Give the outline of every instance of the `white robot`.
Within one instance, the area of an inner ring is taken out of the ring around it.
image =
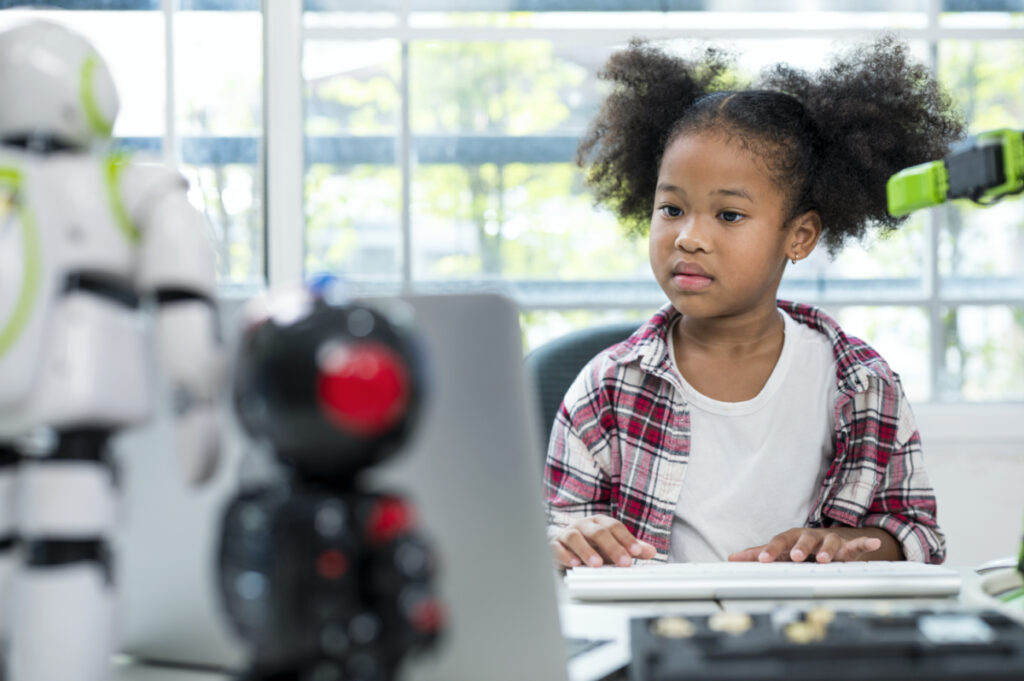
[[[220,444],[215,411],[225,369],[213,305],[215,270],[207,224],[187,200],[185,178],[161,166],[133,163],[123,155],[99,152],[95,144],[109,139],[119,103],[113,80],[101,57],[84,37],[53,23],[34,21],[0,33],[0,144],[0,657],[0,678],[10,681],[98,681],[109,677],[114,625],[113,602],[115,587],[106,540],[114,522],[117,491],[107,445],[110,435],[147,419],[157,403],[152,357],[158,356],[173,392],[177,442],[186,479],[196,484],[209,476]]]

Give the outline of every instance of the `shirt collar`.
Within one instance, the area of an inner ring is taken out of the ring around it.
[[[627,348],[620,360],[624,362],[639,361],[641,367],[645,372],[659,376],[672,376],[673,365],[668,356],[668,346],[667,336],[674,322],[681,314],[670,305],[666,304],[635,332],[627,342]]]
[[[852,394],[867,392],[872,378],[890,381],[894,378],[891,370],[878,353],[860,339],[846,335],[834,319],[817,307],[783,300],[778,300],[778,307],[797,321],[824,334],[830,340],[837,365],[837,378],[840,391]],[[667,303],[643,325],[625,342],[615,358],[618,362],[627,363],[638,361],[645,372],[659,376],[672,376],[672,364],[668,356],[667,334],[680,313]]]
[[[839,390],[850,394],[867,392],[872,379],[890,382],[895,378],[892,371],[881,356],[867,344],[858,338],[847,335],[833,318],[817,307],[783,300],[778,300],[778,307],[798,321],[826,335],[832,346],[837,366],[837,375]]]

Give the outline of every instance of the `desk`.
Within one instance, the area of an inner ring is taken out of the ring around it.
[[[981,609],[999,607],[997,602],[985,593],[986,584],[993,582],[993,575],[979,576],[970,568],[957,568],[963,578],[963,586],[958,597],[942,599],[865,599],[787,600],[783,601],[759,600],[588,603],[571,601],[565,597],[564,590],[559,593],[559,607],[563,630],[568,637],[597,638],[627,637],[630,618],[668,614],[691,615],[708,615],[723,611],[736,611],[752,613],[767,612],[783,604],[800,608],[808,608],[814,605],[824,606],[837,611],[872,612],[885,608],[895,611],[926,608],[941,610],[965,607]],[[112,681],[231,681],[231,677],[224,674],[153,667],[134,664],[121,659],[116,665]],[[1006,612],[1024,622],[1024,606],[1019,613]],[[627,678],[626,672],[622,672],[611,677],[615,681]]]

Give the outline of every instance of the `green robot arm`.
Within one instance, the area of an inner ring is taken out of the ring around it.
[[[950,154],[943,159],[922,164],[905,169],[892,176],[887,183],[888,210],[891,215],[899,217],[919,209],[940,204],[948,200],[966,198],[980,204],[991,204],[1005,196],[1024,192],[1024,135],[1021,130],[1000,129],[979,134],[954,147]]]
[[[902,170],[891,177],[887,183],[888,212],[895,217],[901,217],[919,209],[937,205],[953,199],[968,199],[982,205],[989,205],[1006,196],[1024,192],[1024,131],[1010,129],[998,129],[977,135],[955,146],[944,159],[925,163]],[[1016,568],[1024,576],[1024,539],[1023,538]]]

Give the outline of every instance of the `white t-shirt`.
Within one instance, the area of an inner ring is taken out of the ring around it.
[[[729,554],[768,542],[775,535],[790,528],[804,526],[833,454],[834,406],[838,396],[835,361],[828,337],[779,311],[784,320],[784,344],[776,365],[760,394],[744,402],[721,402],[702,395],[683,379],[682,384],[691,418],[691,441],[690,454],[671,532],[670,562],[710,562],[726,560]]]

